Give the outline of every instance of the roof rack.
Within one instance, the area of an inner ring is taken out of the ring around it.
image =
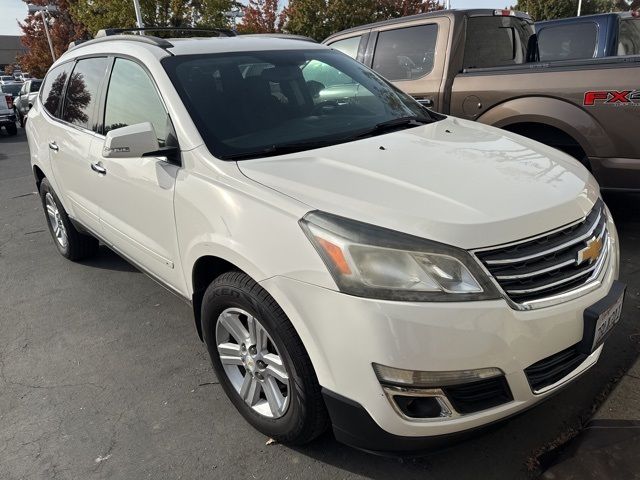
[[[147,31],[168,32],[180,31],[208,33],[215,33],[219,36],[231,37],[236,36],[235,32],[229,29],[221,28],[203,28],[181,27],[138,27],[136,28],[109,28],[98,31],[96,38],[107,36],[118,35],[124,33],[136,33],[138,32],[143,33]]]
[[[125,33],[142,33],[146,31],[155,31],[164,32],[183,31],[209,33],[215,33],[219,36],[232,37],[237,35],[231,30],[219,28],[213,28],[209,29],[201,28],[177,27],[145,27],[143,28],[110,28],[99,30],[94,39],[73,41],[69,44],[68,51],[81,45],[85,45],[107,41],[120,40],[124,40],[144,43],[164,48],[170,48],[174,46],[171,42],[166,39],[149,35],[134,35]]]
[[[257,37],[272,38],[294,40],[305,41],[315,43],[319,43],[314,39],[307,36],[291,34],[279,33],[260,33],[258,34],[242,34],[241,37]]]

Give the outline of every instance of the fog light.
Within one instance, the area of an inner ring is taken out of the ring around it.
[[[408,370],[395,368],[373,363],[374,370],[378,379],[382,384],[409,387],[435,388],[468,383],[484,379],[502,376],[503,372],[497,368],[486,368],[470,370],[447,371],[435,372]]]
[[[393,398],[399,410],[408,417],[413,418],[438,418],[443,416],[443,410],[439,401],[434,397],[418,397],[399,395],[395,395]]]

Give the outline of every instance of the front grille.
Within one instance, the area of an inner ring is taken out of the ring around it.
[[[504,376],[500,376],[465,384],[446,387],[442,389],[453,407],[459,414],[467,414],[476,412],[487,409],[512,401],[513,397],[506,380]]]
[[[603,203],[599,200],[585,219],[564,229],[511,245],[476,252],[477,256],[497,281],[508,296],[516,303],[524,303],[546,298],[575,289],[587,283],[598,274],[608,254],[608,238],[606,212]],[[579,252],[599,241],[602,246],[598,257],[578,264]]]
[[[569,348],[544,359],[532,365],[525,369],[525,374],[533,391],[538,391],[557,382],[568,375],[577,368],[586,359],[588,355],[578,352],[577,344]]]

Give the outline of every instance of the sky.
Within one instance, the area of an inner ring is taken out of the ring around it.
[[[23,20],[27,14],[27,8],[25,3],[21,0],[0,0],[0,35],[19,35],[21,32],[17,24],[17,20]],[[460,9],[467,8],[503,8],[505,3],[510,3],[503,0],[451,0],[451,7]]]

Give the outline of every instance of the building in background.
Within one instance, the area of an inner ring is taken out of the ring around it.
[[[9,64],[16,64],[16,56],[26,53],[26,49],[22,43],[21,44],[20,36],[0,35],[0,68],[1,68]]]

